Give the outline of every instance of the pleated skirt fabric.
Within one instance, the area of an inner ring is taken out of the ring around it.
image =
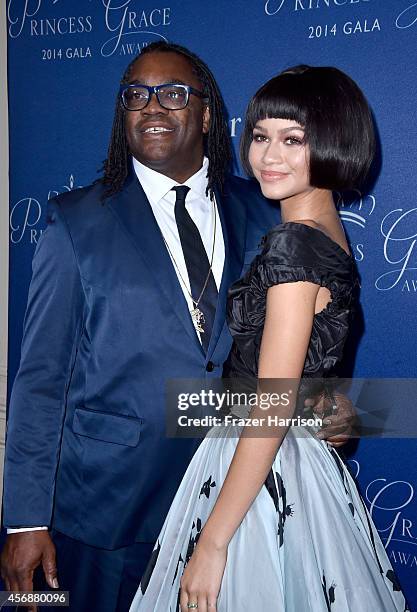
[[[408,609],[382,543],[354,481],[338,453],[324,441],[319,441],[308,428],[292,427],[284,440],[265,483],[229,544],[227,563],[217,603],[217,612],[257,612],[262,609],[274,612],[404,612]],[[211,430],[196,452],[183,479],[155,546],[150,562],[129,612],[179,612],[180,579],[223,483],[235,451],[241,428],[232,425]]]

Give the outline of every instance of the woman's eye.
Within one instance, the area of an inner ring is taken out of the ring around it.
[[[303,145],[304,143],[303,139],[293,136],[288,136],[285,140],[284,142],[287,144],[292,145]]]
[[[256,142],[265,142],[267,141],[267,137],[265,135],[258,133],[254,133],[253,136],[253,141]]]

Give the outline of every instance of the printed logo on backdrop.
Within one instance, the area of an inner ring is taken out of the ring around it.
[[[414,487],[411,482],[403,480],[389,480],[385,478],[377,478],[368,483],[365,489],[365,498],[368,508],[387,551],[390,560],[394,568],[400,566],[417,571],[417,525],[414,519],[416,512],[415,508],[416,498]],[[355,479],[359,475],[360,465],[357,460],[350,461]]]
[[[417,292],[417,208],[406,210],[399,208],[388,212],[381,221],[380,230],[383,240],[383,255],[387,270],[378,277],[374,286],[380,291],[388,291],[395,290],[406,293],[412,293]]]
[[[144,46],[157,39],[167,40],[163,34],[157,31],[157,28],[165,28],[170,25],[171,8],[156,8],[149,10],[133,10],[135,2],[131,0],[102,0],[105,11],[104,17],[107,30],[114,34],[101,46],[101,55],[105,57],[111,56],[115,54],[122,55],[137,55]]]
[[[364,3],[368,4],[373,0],[263,0],[265,14],[270,17],[290,12],[297,14],[301,14],[307,11],[315,11],[315,15],[319,11],[327,16],[334,16],[337,14],[331,10],[344,7],[356,9],[360,6],[365,6]],[[312,39],[342,35],[350,36],[360,34],[367,34],[381,31],[381,24],[380,19],[376,16],[350,20],[311,24],[308,28],[308,38]],[[395,27],[402,30],[410,28],[417,24],[417,1],[412,4],[404,7],[397,15],[395,19]]]
[[[397,16],[395,24],[398,29],[407,29],[417,24],[417,3],[415,3],[401,11],[401,13]]]
[[[340,192],[335,192],[335,204],[339,211],[339,214],[349,236],[354,257],[357,262],[362,262],[365,257],[365,243],[364,238],[369,220],[375,210],[376,202],[376,197],[372,194],[363,194],[356,189],[342,195]]]
[[[371,5],[372,0],[264,0],[264,13],[270,17],[274,17],[287,13],[292,13],[297,16],[308,14],[314,15],[314,18],[323,16],[336,21],[318,22],[312,23],[306,27],[306,34],[309,39],[313,39],[340,36],[355,36],[363,34],[369,34],[381,32],[381,24],[380,19],[376,16],[359,18],[358,13],[362,7],[366,8]],[[334,9],[350,9],[355,12],[354,18],[350,19],[343,18],[339,18],[339,12]]]
[[[99,11],[95,7],[94,14],[60,14],[70,5],[61,0],[8,0],[8,32],[11,39],[16,39],[22,36],[28,36],[40,39],[42,46],[40,50],[40,59],[44,61],[85,60],[97,55],[108,57],[115,55],[126,55],[135,56],[148,44],[156,40],[167,40],[164,34],[167,27],[171,25],[171,7],[141,8],[141,0],[100,0]],[[77,39],[77,44],[62,44],[62,41]],[[87,11],[92,8],[91,0],[84,2]],[[94,34],[94,42],[91,34],[95,30],[104,34]]]
[[[340,8],[344,6],[355,5],[357,6],[360,3],[370,3],[372,0],[264,0],[264,11],[269,16],[273,16],[285,11],[299,12],[313,10],[328,10]]]
[[[10,212],[10,240],[13,245],[23,243],[36,245],[44,230],[40,226],[42,214],[42,206],[39,199],[32,196],[21,198],[21,199],[14,204]],[[61,193],[82,187],[79,185],[75,186],[75,179],[71,174],[67,185],[64,185],[58,189],[50,189],[47,195],[47,200]]]

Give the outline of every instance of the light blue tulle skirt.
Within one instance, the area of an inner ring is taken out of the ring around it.
[[[384,548],[354,481],[337,452],[307,429],[294,427],[288,432],[277,455],[268,478],[230,543],[226,567],[217,604],[218,612],[257,612],[264,609],[273,612],[406,612],[407,607]],[[178,597],[182,573],[215,502],[234,454],[240,432],[237,426],[212,429],[200,446],[192,460],[179,488],[154,549],[152,557],[129,612],[175,612],[179,610]]]

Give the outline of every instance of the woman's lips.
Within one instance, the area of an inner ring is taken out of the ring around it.
[[[283,180],[287,178],[288,177],[288,173],[277,172],[269,171],[261,171],[261,177],[263,181],[268,182],[278,182]]]

